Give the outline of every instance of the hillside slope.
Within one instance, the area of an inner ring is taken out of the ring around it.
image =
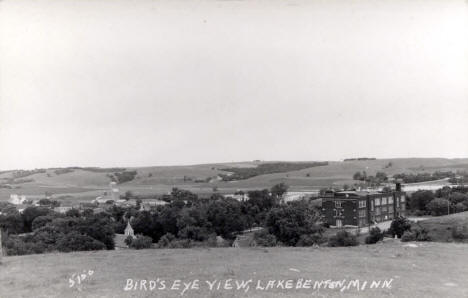
[[[167,193],[173,187],[184,188],[195,192],[209,194],[215,186],[222,193],[231,193],[239,189],[251,189],[268,188],[277,183],[283,182],[290,185],[292,191],[313,190],[334,185],[353,184],[352,175],[357,171],[365,171],[370,175],[374,175],[378,171],[383,171],[389,176],[399,173],[433,172],[437,170],[464,170],[468,171],[468,159],[420,158],[399,158],[397,159],[383,159],[345,162],[331,161],[328,165],[308,168],[296,171],[261,175],[244,180],[232,181],[220,181],[216,179],[219,174],[227,174],[220,169],[232,167],[253,167],[266,162],[249,162],[227,163],[179,166],[126,168],[129,170],[137,170],[137,175],[133,181],[127,182],[118,186],[123,192],[128,190],[142,194],[160,194]],[[44,173],[38,173],[22,178],[33,181],[14,184],[12,189],[0,188],[0,200],[6,200],[11,193],[17,193],[33,195],[43,195],[46,191],[56,194],[66,194],[84,197],[92,197],[105,191],[108,187],[110,180],[106,172],[96,172],[80,169],[57,175],[54,169],[49,169]],[[12,177],[13,172],[0,173],[0,184]]]
[[[462,260],[468,259],[467,246],[462,244],[418,243],[418,247],[410,247],[406,244],[395,240],[382,244],[345,248],[248,248],[184,249],[162,250],[153,249],[137,251],[133,250],[108,251],[4,257],[0,265],[0,292],[2,297],[126,297],[181,297],[183,282],[199,281],[199,289],[188,290],[182,297],[309,297],[313,296],[328,297],[380,297],[384,296],[401,297],[468,297],[468,287],[466,283],[468,268]],[[235,286],[235,280],[251,280],[256,284],[259,280],[264,288],[269,280],[291,280],[294,288],[300,278],[315,281],[327,280],[340,281],[345,280],[345,286],[352,280],[359,280],[362,287],[364,281],[391,280],[391,288],[376,288],[370,289],[368,284],[364,290],[351,287],[341,292],[341,287],[323,289],[284,289],[280,287],[264,290],[256,289],[254,284],[249,290],[222,289],[227,279]],[[158,280],[165,280],[167,287],[171,287],[176,280],[180,280],[179,290],[138,290],[124,291],[128,280]],[[215,280],[223,282],[220,290],[214,289],[210,291],[206,282]],[[88,277],[78,285],[76,278],[76,274],[87,273]],[[70,277],[74,279],[74,284],[69,282]]]

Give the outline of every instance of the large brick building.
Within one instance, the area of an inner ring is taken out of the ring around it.
[[[406,193],[402,191],[398,184],[395,191],[383,193],[384,192],[356,191],[342,191],[338,192],[330,191],[325,192],[321,197],[322,201],[322,213],[324,222],[328,223],[331,227],[352,226],[365,227],[380,222],[390,220],[398,216],[406,216]]]

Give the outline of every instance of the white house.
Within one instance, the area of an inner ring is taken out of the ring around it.
[[[24,204],[26,200],[27,200],[25,195],[11,194],[10,197],[11,198],[7,201],[10,203],[16,205]]]

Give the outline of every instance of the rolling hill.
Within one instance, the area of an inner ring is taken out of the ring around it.
[[[138,171],[134,180],[119,185],[121,193],[130,190],[136,194],[165,194],[174,187],[184,188],[200,194],[211,194],[215,186],[220,193],[231,193],[241,189],[243,190],[268,188],[275,184],[283,182],[289,185],[291,191],[310,191],[334,185],[353,184],[352,175],[357,171],[366,171],[369,175],[373,175],[378,171],[383,171],[389,176],[398,173],[408,173],[433,172],[439,170],[468,171],[468,159],[420,158],[399,158],[395,159],[389,159],[341,161],[331,161],[324,165],[278,173],[273,173],[255,176],[247,179],[232,181],[222,181],[219,176],[229,174],[225,169],[235,167],[253,167],[270,162],[262,161],[192,165],[184,166],[170,166],[125,168],[130,171]],[[18,184],[11,184],[11,188],[0,188],[0,200],[8,199],[10,194],[15,193],[33,196],[43,196],[45,192],[53,193],[57,196],[63,196],[67,195],[79,199],[87,199],[95,197],[108,189],[109,175],[114,169],[95,171],[84,168],[75,168],[58,174],[56,169],[50,169],[22,177]],[[0,172],[0,184],[8,183],[13,177],[14,171]]]

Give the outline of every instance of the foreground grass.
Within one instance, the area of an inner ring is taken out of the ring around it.
[[[465,262],[468,258],[468,246],[464,244],[446,243],[413,243],[419,247],[411,247],[407,244],[392,240],[386,243],[348,248],[230,248],[202,249],[144,250],[138,251],[130,250],[70,253],[4,257],[0,266],[0,297],[180,297],[182,290],[124,291],[127,279],[140,280],[165,280],[169,288],[176,279],[188,282],[196,279],[200,280],[200,289],[188,290],[183,297],[308,297],[312,296],[327,297],[380,297],[384,296],[405,297],[468,297],[468,287],[466,280],[468,269]],[[280,289],[256,290],[253,284],[249,291],[225,290],[209,290],[205,281],[220,280],[224,282],[229,279],[236,280],[261,280],[264,287],[268,280],[293,280],[295,284],[299,278],[318,280],[360,280],[361,284],[365,281],[392,279],[391,288],[366,289],[358,292],[354,287],[341,293],[339,289]],[[69,279],[73,274],[88,273],[90,269],[93,274],[79,284],[74,276],[75,285],[70,287]]]

